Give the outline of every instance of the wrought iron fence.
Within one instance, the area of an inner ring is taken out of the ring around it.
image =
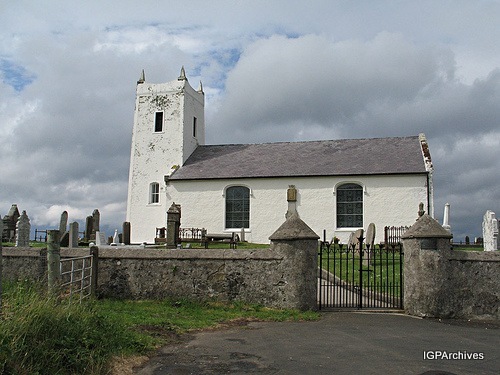
[[[386,248],[397,245],[400,245],[401,241],[401,237],[404,232],[410,228],[407,226],[385,226],[384,229],[384,244]]]
[[[359,309],[364,308],[403,309],[403,252],[401,246],[395,245],[388,247],[378,245],[372,248],[368,244],[364,247],[350,246],[320,241],[319,261],[320,273],[319,277],[318,300],[320,309],[331,308],[354,308]],[[363,238],[358,239],[362,245]]]

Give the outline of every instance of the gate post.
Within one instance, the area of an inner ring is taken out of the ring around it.
[[[283,308],[293,308],[303,310],[316,310],[317,308],[318,244],[319,236],[305,223],[300,219],[297,213],[293,213],[269,238],[271,241],[271,250],[275,251],[283,256],[283,269],[287,270],[286,275],[283,275],[286,286],[283,293]]]
[[[48,277],[48,289],[50,294],[57,295],[59,291],[61,282],[60,259],[60,234],[59,230],[47,230],[47,255]]]
[[[97,246],[92,246],[90,249],[90,255],[92,255],[91,282],[91,296],[94,297],[96,296],[97,285],[98,278],[98,274],[99,250]]]
[[[449,274],[449,263],[446,258],[451,249],[450,240],[453,236],[448,232],[434,219],[428,215],[422,215],[401,237],[405,254],[404,259],[404,303],[405,311],[411,315],[430,317],[447,317],[450,313],[446,307],[446,303],[448,291],[446,284]]]

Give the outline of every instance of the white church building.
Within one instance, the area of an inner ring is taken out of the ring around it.
[[[345,244],[351,232],[374,223],[376,227],[376,242],[383,240],[383,226],[411,226],[415,221],[420,202],[424,203],[424,210],[433,217],[432,163],[426,138],[423,134],[406,137],[242,144],[205,145],[204,93],[201,84],[197,91],[191,87],[182,68],[180,77],[174,81],[158,84],[145,82],[144,71],[137,85],[131,152],[126,220],[131,224],[131,243],[154,242],[157,227],[166,227],[167,211],[174,202],[181,205],[181,227],[205,228],[210,233],[240,232],[244,228],[246,241],[257,243],[269,243],[269,237],[283,222],[288,209],[287,190],[292,184],[296,189],[296,209],[301,217],[320,237],[325,229],[329,240],[335,235]]]

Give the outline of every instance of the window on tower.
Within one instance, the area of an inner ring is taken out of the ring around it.
[[[196,137],[197,131],[197,118],[195,117],[193,117],[193,137]]]
[[[162,132],[163,130],[163,112],[156,112],[155,115],[155,124],[154,131],[157,132]]]
[[[157,182],[153,182],[150,184],[149,195],[149,204],[154,204],[159,203],[160,192],[159,183]]]

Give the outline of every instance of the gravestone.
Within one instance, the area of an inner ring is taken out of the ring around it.
[[[71,222],[69,226],[69,247],[72,248],[76,248],[78,247],[79,235],[79,226],[78,222]]]
[[[3,240],[7,242],[11,242],[15,241],[16,233],[16,228],[18,219],[20,215],[18,209],[17,204],[12,204],[12,205],[7,215],[6,214],[2,220],[3,222],[3,230],[0,234],[2,235]]]
[[[96,243],[95,241],[96,246],[103,246],[108,244],[105,232],[97,231],[95,235],[96,237]]]
[[[92,216],[87,216],[86,219],[85,224],[85,228],[84,237],[86,241],[90,241],[91,235],[93,231],[93,220]]]
[[[367,229],[366,234],[365,244],[370,246],[368,247],[371,249],[373,249],[374,248],[376,231],[375,225],[374,223],[370,223]]]
[[[68,215],[67,211],[63,211],[61,215],[60,222],[59,230],[60,234],[64,234],[67,230]]]
[[[31,226],[30,221],[25,211],[23,211],[21,215],[18,219],[16,229],[16,247],[29,247],[29,239]]]
[[[363,236],[364,232],[364,230],[360,228],[360,229],[357,230],[350,235],[348,243],[348,248],[351,249],[352,249],[354,246],[355,250],[360,250],[360,246],[359,237]]]
[[[98,209],[95,209],[92,214],[93,222],[93,228],[94,234],[96,231],[100,231],[100,213]]]
[[[100,230],[100,214],[98,210],[99,209],[95,209],[92,214],[91,219],[91,229],[89,234],[89,238],[92,242],[96,240],[96,232]]]
[[[123,243],[126,245],[130,245],[131,243],[130,237],[131,233],[131,226],[130,222],[124,222],[123,225]]]
[[[497,220],[494,212],[490,210],[487,210],[483,218],[482,229],[483,227],[483,237],[484,251],[495,251],[499,250],[498,243],[498,232],[499,234],[498,220]]]
[[[374,223],[370,223],[368,226],[366,233],[365,246],[365,247],[368,250],[363,254],[367,257],[363,260],[365,264],[370,264],[373,262],[374,250],[376,229]]]

